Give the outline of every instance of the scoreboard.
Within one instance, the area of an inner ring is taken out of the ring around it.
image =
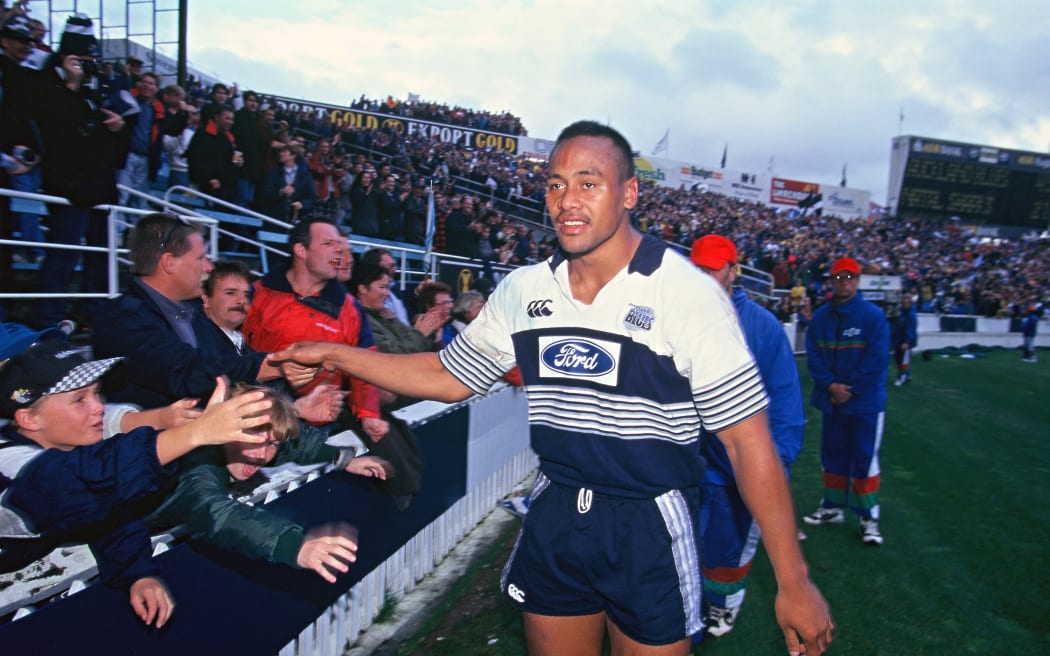
[[[943,219],[957,218],[965,224],[979,226],[1009,226],[1028,229],[1044,230],[1050,226],[1050,154],[1045,154],[910,136],[900,136],[893,139],[888,200],[890,212],[895,215]]]

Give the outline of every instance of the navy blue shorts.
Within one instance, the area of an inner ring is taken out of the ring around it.
[[[603,612],[626,636],[645,645],[663,645],[675,643],[701,630],[700,604],[701,580],[698,552],[698,497],[695,488],[688,491],[672,490],[654,499],[635,499],[603,495],[584,488],[574,488],[556,484],[540,474],[534,487],[529,510],[501,580],[501,590],[520,610],[546,616],[576,616]]]

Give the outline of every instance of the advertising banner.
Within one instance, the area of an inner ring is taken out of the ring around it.
[[[274,96],[270,99],[277,107],[285,111],[296,112],[310,112],[319,117],[327,116],[333,124],[341,128],[348,127],[367,129],[388,129],[401,136],[420,135],[426,137],[435,137],[442,142],[480,149],[493,148],[516,154],[519,152],[519,137],[462,126],[456,126],[387,114],[354,109],[278,96]]]
[[[811,194],[820,194],[820,185],[816,183],[798,181],[780,178],[773,178],[771,182],[769,199],[769,203],[773,205],[789,206],[796,207]]]

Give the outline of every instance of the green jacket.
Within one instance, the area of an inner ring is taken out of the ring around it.
[[[172,495],[149,516],[148,521],[153,531],[165,530],[181,524],[189,528],[191,536],[246,556],[297,567],[296,559],[304,541],[303,527],[260,506],[254,507],[231,498],[230,491],[233,480],[228,471],[221,445],[197,448],[179,460],[178,486]],[[343,468],[354,455],[353,449],[342,449],[324,444],[329,432],[302,424],[299,438],[281,443],[273,465],[294,462],[300,464],[330,463]]]

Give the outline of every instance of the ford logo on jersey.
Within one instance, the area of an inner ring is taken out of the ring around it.
[[[546,346],[541,353],[541,359],[546,366],[553,370],[567,375],[576,376],[598,377],[606,375],[614,369],[616,364],[612,355],[604,348],[590,341],[577,338],[557,340]]]

